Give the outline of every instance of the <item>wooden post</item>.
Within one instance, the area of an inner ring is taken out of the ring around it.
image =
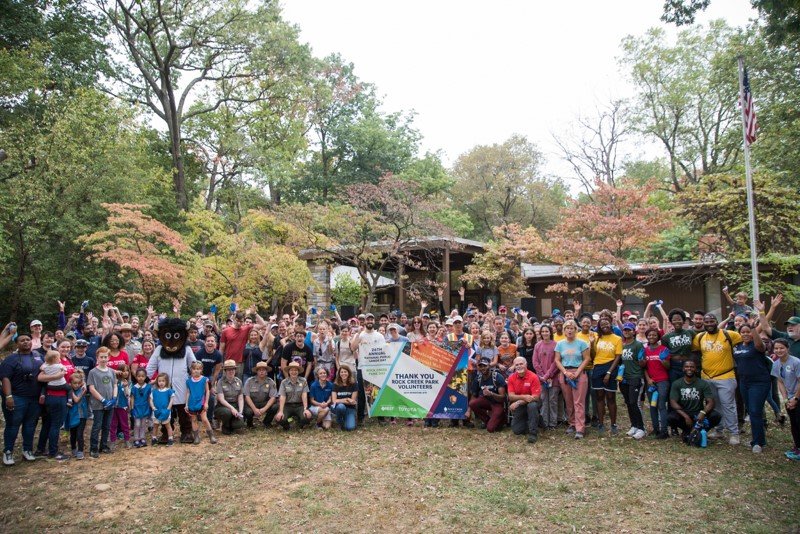
[[[443,297],[443,302],[446,313],[450,313],[451,307],[450,264],[450,250],[449,243],[445,243],[443,258],[443,268],[445,287]]]

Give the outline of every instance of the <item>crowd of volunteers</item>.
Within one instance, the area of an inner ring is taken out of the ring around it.
[[[661,300],[649,303],[641,316],[624,309],[620,300],[615,310],[585,311],[579,302],[540,321],[519,308],[495,307],[491,300],[478,306],[465,302],[463,287],[459,306],[447,312],[441,298],[432,310],[424,300],[417,315],[410,316],[400,310],[376,316],[369,312],[343,321],[336,308],[263,317],[253,308],[242,310],[233,305],[223,318],[214,305],[189,319],[168,318],[149,307],[143,320],[106,303],[94,314],[86,301],[69,316],[62,301],[51,325],[34,318],[25,330],[10,322],[0,333],[0,350],[10,352],[0,363],[3,398],[4,436],[3,464],[14,465],[17,439],[22,433],[20,456],[29,462],[44,456],[58,460],[96,458],[121,446],[139,448],[182,443],[218,442],[218,436],[240,433],[256,427],[339,429],[349,432],[364,424],[375,388],[365,383],[358,368],[362,348],[379,340],[412,344],[433,343],[455,352],[467,349],[469,360],[467,417],[459,420],[423,419],[423,427],[462,426],[496,432],[505,426],[535,444],[540,432],[561,429],[577,440],[591,432],[601,436],[626,434],[632,439],[679,439],[701,447],[725,437],[730,445],[746,444],[757,454],[767,445],[767,426],[790,424],[794,447],[785,453],[790,460],[800,460],[800,317],[792,316],[779,329],[771,321],[783,297],[774,296],[768,309],[758,300],[749,305],[747,294],[725,295],[733,311],[723,319],[702,310],[665,309]],[[416,425],[417,419],[376,418],[380,424]],[[618,403],[624,404],[630,429],[618,427]]]

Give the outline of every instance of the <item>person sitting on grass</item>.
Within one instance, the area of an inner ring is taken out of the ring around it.
[[[270,368],[267,362],[261,361],[256,364],[254,368],[256,375],[248,379],[244,386],[244,418],[248,428],[254,428],[254,419],[260,419],[265,428],[269,428],[278,410],[278,391],[275,382],[267,376]]]
[[[346,365],[341,365],[338,370],[333,389],[333,411],[336,417],[337,422],[344,431],[353,431],[356,427],[356,418],[358,391],[351,368]]]
[[[333,384],[328,381],[328,370],[323,367],[317,367],[315,372],[317,376],[317,380],[312,383],[310,387],[310,403],[309,410],[316,419],[316,423],[317,427],[327,430],[331,425],[332,417],[330,408],[332,400]]]
[[[217,405],[215,409],[215,419],[221,423],[221,430],[223,434],[227,435],[244,428],[243,411],[244,407],[243,388],[241,380],[236,376],[237,368],[236,360],[229,359],[224,362],[223,369],[223,376],[217,383]]]
[[[721,415],[714,410],[714,402],[712,388],[705,380],[697,377],[697,367],[695,362],[691,360],[686,360],[683,367],[684,377],[674,382],[670,388],[669,401],[673,411],[669,412],[667,419],[669,426],[674,429],[681,429],[684,441],[686,441],[696,422],[704,425],[706,419],[708,423],[706,430],[716,427],[721,422]]]
[[[527,369],[527,363],[524,357],[518,357],[513,360],[513,367],[514,371],[507,381],[508,391],[509,409],[512,415],[511,428],[515,435],[521,435],[527,430],[529,443],[535,443],[537,439],[539,416],[539,409],[541,398],[541,383],[535,373]]]
[[[299,376],[301,371],[301,366],[297,361],[292,361],[286,366],[287,376],[281,383],[279,391],[279,410],[274,420],[286,430],[288,430],[292,421],[296,419],[298,427],[303,428],[308,425],[312,417],[312,413],[308,408],[308,397],[309,389],[305,378]]]
[[[490,367],[491,360],[483,356],[478,363],[478,372],[472,384],[472,398],[469,402],[469,408],[484,425],[488,432],[494,432],[500,430],[504,424],[506,419],[505,403],[507,382],[500,372]]]

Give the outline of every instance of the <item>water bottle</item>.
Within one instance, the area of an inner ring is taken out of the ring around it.
[[[655,305],[658,306],[662,306],[663,304],[663,300],[659,299],[655,301]]]
[[[82,302],[81,307],[83,309],[87,308],[89,305],[89,300],[86,300]]]
[[[616,379],[618,382],[622,382],[622,381],[624,377],[625,364],[621,364],[618,368]]]
[[[548,389],[549,391],[550,385],[547,381],[541,381],[541,384],[544,389]]]
[[[652,394],[651,395],[650,406],[653,407],[657,407],[658,401],[658,391],[656,386],[655,385],[651,385],[648,389],[648,393]]]
[[[316,307],[312,307],[311,310],[311,314],[313,315],[317,315],[317,311]]]
[[[700,432],[700,447],[702,448],[706,448],[708,443],[707,432],[705,428],[703,428]]]

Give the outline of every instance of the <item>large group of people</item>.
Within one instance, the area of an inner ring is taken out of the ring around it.
[[[746,419],[750,421],[749,447],[757,454],[766,447],[767,407],[773,412],[776,424],[790,423],[794,447],[785,453],[791,460],[800,460],[800,317],[791,317],[781,331],[771,322],[782,296],[774,297],[768,309],[758,300],[748,307],[746,293],[730,299],[732,311],[722,324],[714,313],[665,308],[660,300],[649,303],[641,317],[618,301],[616,310],[584,311],[580,302],[540,320],[517,308],[495,307],[491,300],[478,306],[465,302],[463,287],[458,307],[445,311],[440,291],[438,308],[421,301],[419,313],[363,313],[344,321],[336,308],[262,317],[254,307],[242,311],[233,305],[222,321],[215,305],[186,321],[159,315],[149,307],[143,320],[107,303],[94,315],[86,302],[68,317],[61,301],[53,330],[46,330],[41,320],[33,319],[26,331],[11,323],[0,332],[0,349],[12,351],[0,362],[5,426],[3,464],[14,465],[17,437],[22,434],[21,457],[30,462],[43,455],[60,461],[85,458],[85,434],[89,434],[88,456],[95,459],[121,445],[134,448],[182,443],[218,442],[218,433],[229,435],[260,427],[339,429],[350,432],[365,422],[374,386],[365,383],[358,366],[363,348],[377,341],[436,344],[458,352],[466,348],[469,358],[466,418],[448,423],[497,432],[505,426],[535,444],[540,433],[562,429],[576,440],[589,433],[618,436],[618,394],[628,414],[630,438],[680,439],[700,447],[725,435],[730,445],[739,445]],[[416,425],[415,419],[380,418],[378,423]],[[424,419],[424,427],[439,427],[441,419]],[[62,448],[68,441],[71,454]]]

